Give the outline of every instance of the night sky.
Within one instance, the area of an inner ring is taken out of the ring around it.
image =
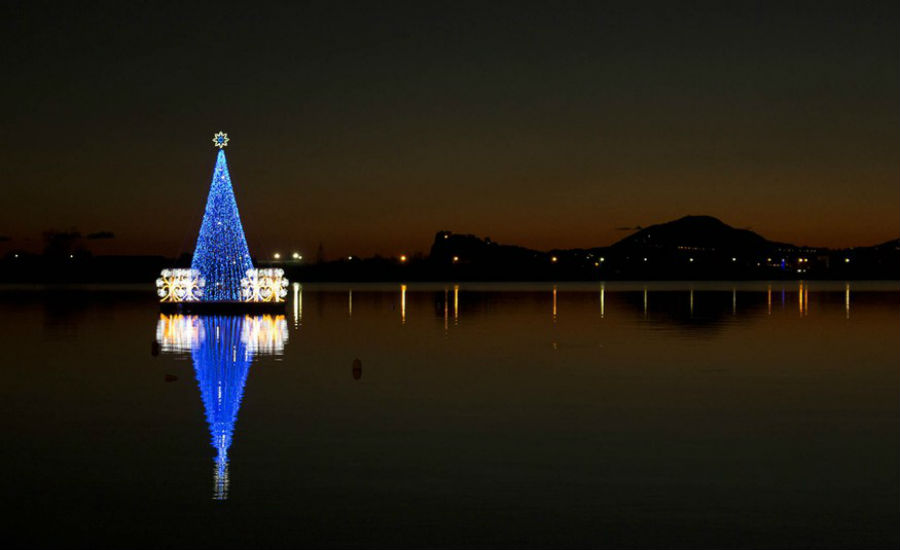
[[[228,3],[3,3],[1,8],[0,231],[0,253],[17,246],[39,252],[47,228],[115,232],[115,239],[91,243],[96,253],[176,254],[193,249],[215,160],[212,133],[229,132],[228,160],[251,252],[260,256],[296,250],[311,258],[321,241],[328,257],[426,251],[437,230],[473,233],[502,242],[544,249],[608,245],[628,233],[620,228],[663,222],[689,214],[710,214],[778,241],[833,247],[877,244],[900,234],[900,7],[889,3],[558,3],[306,3],[277,7],[254,2]]]

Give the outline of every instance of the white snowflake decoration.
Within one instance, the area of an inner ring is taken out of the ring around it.
[[[202,298],[205,281],[198,270],[194,269],[165,269],[161,271],[161,276],[156,280],[157,292],[161,302],[193,302],[198,301]]]
[[[283,302],[288,292],[289,280],[285,278],[283,269],[277,268],[271,268],[257,269],[256,268],[247,270],[246,277],[241,279],[242,293],[243,300],[246,302]]]

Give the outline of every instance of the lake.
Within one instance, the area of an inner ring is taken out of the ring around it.
[[[92,547],[400,547],[714,547],[721,548],[898,547],[900,533],[900,284],[857,282],[654,283],[293,285],[282,316],[217,317],[161,315],[151,287],[0,288],[3,448],[4,538],[15,546]]]

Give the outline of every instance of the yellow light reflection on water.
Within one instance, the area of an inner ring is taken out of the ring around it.
[[[293,283],[292,287],[293,291],[293,322],[294,328],[299,328],[302,321],[302,287],[300,283]]]
[[[557,287],[555,284],[552,289],[552,319],[554,323],[557,321]]]
[[[850,318],[850,284],[846,282],[845,287],[845,318],[848,319]]]
[[[196,315],[187,316],[180,314],[161,314],[157,326],[156,339],[164,352],[187,352],[196,350],[210,335],[218,342],[222,337],[219,325],[215,324],[215,330],[212,335],[203,330],[203,324],[200,317]],[[240,341],[245,345],[247,353],[277,354],[281,353],[288,338],[287,324],[285,315],[267,315],[245,315],[240,325],[241,330]],[[237,344],[232,347],[233,360],[236,360]]]
[[[690,288],[689,297],[689,308],[691,317],[693,316],[694,310],[694,290]]]
[[[449,310],[449,299],[448,295],[450,290],[446,287],[444,289],[443,318],[443,327],[445,334],[448,330]]]
[[[643,291],[643,315],[645,319],[647,317],[648,305],[648,290],[646,286],[644,286]]]
[[[288,338],[287,326],[285,316],[281,314],[272,316],[267,314],[260,316],[254,316],[246,315],[242,327],[241,339],[251,353],[276,354],[281,353]]]
[[[198,344],[200,339],[200,330],[197,316],[187,316],[180,314],[161,314],[157,326],[157,332],[156,337],[157,341],[162,347],[163,351],[188,351]]]
[[[808,300],[809,284],[800,281],[798,291],[798,297],[799,311],[801,316],[808,316]]]
[[[601,318],[605,318],[605,284],[601,284],[600,297],[600,308]]]

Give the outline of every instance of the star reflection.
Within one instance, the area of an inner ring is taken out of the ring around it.
[[[214,460],[214,500],[224,500],[228,498],[229,484],[228,451],[232,443],[234,429],[250,366],[254,358],[261,355],[281,355],[288,338],[287,322],[284,315],[240,316],[191,316],[162,314],[157,324],[156,335],[157,342],[164,353],[190,353],[205,410],[213,447],[217,453]]]

